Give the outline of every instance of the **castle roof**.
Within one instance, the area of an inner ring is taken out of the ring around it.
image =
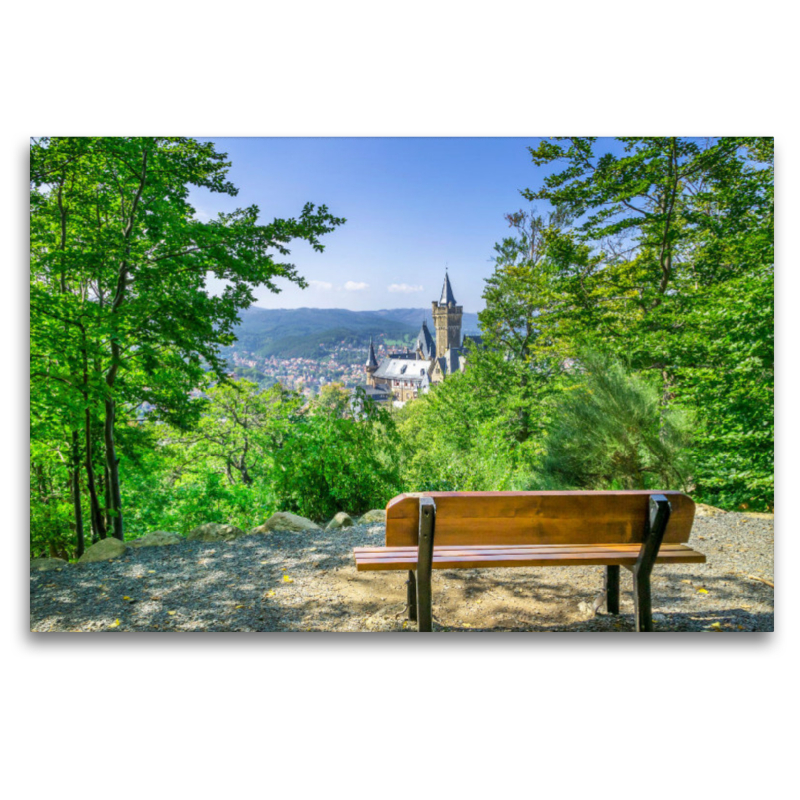
[[[361,387],[364,391],[367,397],[377,402],[384,402],[388,400],[390,392],[389,388],[384,385],[379,385],[374,387],[366,385]]]
[[[450,304],[456,305],[456,301],[452,289],[447,272],[446,273],[439,303],[440,306],[446,306]]]
[[[434,340],[424,320],[423,320],[421,329],[418,335],[416,345],[417,349],[422,353],[423,358],[428,359],[433,357],[435,350]]]
[[[375,354],[372,337],[371,337],[368,357],[366,363],[366,367],[371,368],[378,368],[378,363]]]
[[[469,341],[473,342],[475,346],[479,348],[483,346],[483,336],[478,334],[467,334],[463,336],[462,349],[465,349],[467,344]]]
[[[426,365],[424,361],[420,360],[410,360],[406,358],[391,358],[384,358],[374,375],[375,378],[394,380],[405,380],[413,382],[422,382],[427,375]]]

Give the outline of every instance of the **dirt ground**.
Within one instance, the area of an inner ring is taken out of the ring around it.
[[[383,525],[360,526],[336,531],[260,533],[221,543],[184,542],[170,546],[131,548],[119,559],[43,572],[31,571],[31,631],[102,631],[400,632],[416,630],[416,624],[406,619],[406,572],[356,570],[352,547],[383,545],[385,533]],[[689,544],[707,556],[707,564],[656,565],[651,578],[655,631],[737,632],[774,630],[773,517],[711,511],[700,507]],[[620,615],[610,615],[594,604],[603,589],[604,567],[589,566],[474,570],[434,570],[432,582],[434,631],[467,632],[482,631],[553,632],[632,631],[634,627],[631,573],[621,569]]]

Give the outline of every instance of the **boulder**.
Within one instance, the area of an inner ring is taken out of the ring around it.
[[[109,537],[99,541],[87,549],[77,562],[84,563],[104,561],[120,557],[126,552],[127,548],[125,543],[113,537]]]
[[[233,525],[217,523],[206,523],[198,526],[188,533],[186,538],[190,541],[212,542],[223,541],[231,541],[246,534],[243,530]]]
[[[33,571],[48,571],[62,568],[69,565],[68,561],[58,558],[37,558],[30,561],[30,569]]]
[[[338,512],[326,527],[326,530],[350,527],[354,525],[352,518],[345,512]]]
[[[374,509],[365,513],[359,520],[358,524],[385,523],[386,519],[386,511],[383,509]]]
[[[177,533],[164,531],[154,531],[142,537],[127,542],[128,546],[133,547],[161,546],[178,544],[186,540]]]
[[[717,516],[729,513],[721,509],[705,504],[697,503],[695,506],[695,513],[696,517]]]
[[[307,518],[287,512],[276,512],[262,525],[256,528],[251,529],[250,533],[266,533],[277,530],[301,532],[305,531],[320,530],[320,526]]]

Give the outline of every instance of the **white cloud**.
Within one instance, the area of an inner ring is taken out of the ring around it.
[[[333,291],[333,284],[329,282],[314,280],[309,280],[308,283],[311,289],[323,291]]]
[[[347,281],[344,285],[344,289],[347,291],[361,291],[369,288],[369,284],[362,282]]]
[[[423,291],[423,286],[419,285],[399,284],[394,284],[388,285],[388,291],[394,293],[406,293],[406,294],[419,292]]]

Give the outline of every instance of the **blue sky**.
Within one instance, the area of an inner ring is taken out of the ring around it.
[[[504,214],[531,205],[520,196],[520,189],[540,187],[545,171],[532,165],[527,147],[538,144],[535,138],[214,138],[218,151],[227,153],[232,164],[229,177],[240,192],[235,198],[194,190],[191,198],[201,218],[253,204],[259,206],[263,220],[296,215],[307,201],[326,204],[333,214],[347,218],[346,223],[324,238],[325,250],[321,255],[302,243],[293,247],[291,260],[311,286],[302,291],[285,281],[280,294],[258,291],[256,305],[269,308],[320,307],[360,310],[426,306],[439,294],[447,264],[456,297],[468,312],[481,310],[484,281],[492,272],[493,245],[510,233]],[[540,213],[546,210],[546,203],[536,204]]]

